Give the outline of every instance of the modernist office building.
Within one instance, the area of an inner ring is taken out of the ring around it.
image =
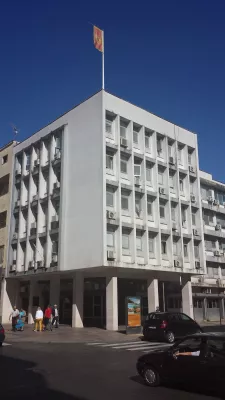
[[[125,323],[125,296],[139,295],[142,299],[142,316],[159,306],[163,309],[175,308],[169,301],[172,293],[181,298],[183,311],[193,317],[193,309],[191,277],[202,275],[206,272],[197,139],[196,135],[104,91],[100,91],[84,102],[15,147],[14,174],[12,187],[11,222],[9,241],[7,280],[3,320],[7,320],[10,308],[13,303],[28,309],[28,322],[32,322],[36,305],[43,307],[49,302],[60,304],[61,320],[77,327],[95,324],[114,330]]]

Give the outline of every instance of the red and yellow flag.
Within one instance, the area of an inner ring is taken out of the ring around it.
[[[97,27],[95,25],[94,27],[94,32],[93,30],[94,40],[94,44],[95,48],[101,52],[104,52],[103,34],[103,31]]]

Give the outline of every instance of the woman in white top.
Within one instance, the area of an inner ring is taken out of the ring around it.
[[[38,307],[35,315],[35,327],[34,331],[42,331],[43,327],[43,312],[40,307]]]

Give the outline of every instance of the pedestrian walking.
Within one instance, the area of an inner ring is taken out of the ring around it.
[[[52,325],[53,327],[55,323],[55,327],[58,328],[59,326],[59,313],[57,305],[55,304],[53,308],[52,309],[52,314],[53,318],[52,321]]]
[[[19,315],[19,311],[15,305],[13,308],[13,310],[10,315],[9,318],[9,320],[12,320],[12,331],[16,332],[14,331],[16,331],[16,326]]]
[[[42,331],[43,327],[43,310],[42,312],[41,307],[38,307],[35,315],[35,326],[34,331]]]
[[[50,330],[52,331],[51,317],[52,315],[52,309],[50,305],[49,304],[45,311],[44,316],[44,320],[45,330]]]
[[[26,316],[26,312],[21,308],[19,312],[19,314],[16,325],[15,327],[17,331],[23,331],[24,329],[25,320]]]

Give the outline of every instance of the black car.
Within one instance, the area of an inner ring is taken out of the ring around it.
[[[5,331],[2,325],[0,323],[0,345],[1,347],[5,339]]]
[[[203,331],[198,324],[192,319],[184,313],[168,312],[154,312],[147,315],[146,319],[143,326],[143,335],[146,340],[153,340],[151,339],[162,341],[160,340],[166,341],[169,343],[173,343],[176,338],[180,338],[190,334],[199,333]]]
[[[137,370],[139,374],[144,380],[146,384],[152,387],[160,385],[160,383],[168,381],[173,382],[181,382],[190,384],[214,386],[219,389],[224,390],[225,362],[225,333],[201,333],[188,336],[176,343],[168,349],[155,351],[144,355],[139,358],[137,362]]]

